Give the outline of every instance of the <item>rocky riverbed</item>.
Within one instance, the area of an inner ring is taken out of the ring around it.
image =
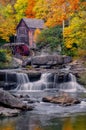
[[[30,110],[34,109],[33,108],[33,107],[25,103],[16,96],[15,96],[8,92],[4,90],[0,89],[0,116],[3,116],[1,117],[6,116],[16,116],[23,111]]]
[[[36,78],[36,80],[40,79],[42,73],[48,72],[51,73],[57,74],[61,77],[66,73],[73,73],[76,77],[78,82],[84,86],[86,86],[86,68],[84,60],[80,60],[72,61],[71,58],[67,57],[61,57],[54,55],[56,56],[48,56],[42,57],[42,55],[39,59],[39,57],[34,57],[27,60],[22,61],[21,64],[22,68],[18,70],[17,68],[16,72],[21,73],[19,72],[26,73],[27,73],[29,78],[30,78],[30,81],[33,80],[35,81]],[[8,92],[1,89],[0,90],[0,116],[16,116],[23,111],[32,110],[33,110],[33,106],[28,105],[28,103],[34,103],[34,101],[29,98],[31,97],[22,97],[22,95],[19,97],[13,95]],[[60,97],[60,101],[64,104],[66,101],[65,106],[67,106],[69,104],[73,105],[73,101],[76,101],[76,99],[72,100],[71,104],[70,102],[66,102],[69,98],[70,98],[71,101],[71,97],[67,97],[64,101],[65,97]],[[43,100],[46,98],[47,101],[47,99],[51,99],[54,101],[48,101],[51,102],[59,102],[56,98],[53,97],[44,97]],[[80,102],[77,98],[77,102],[80,103]]]

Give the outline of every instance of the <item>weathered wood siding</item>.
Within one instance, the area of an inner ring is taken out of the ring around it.
[[[33,37],[34,39],[34,29],[29,29],[28,36],[29,34],[29,46],[32,47],[33,47],[34,41]]]
[[[33,23],[28,22],[27,18],[26,20],[26,22],[23,18],[18,25],[16,29],[17,29],[17,38],[16,42],[20,43],[24,43],[29,45],[31,48],[35,48],[36,46],[37,45],[33,42],[35,42],[34,39],[34,33],[38,26],[38,24],[37,20],[33,21],[31,22]],[[41,27],[42,23],[41,26],[39,23],[40,27],[39,25],[41,31],[42,28]]]
[[[29,38],[28,33],[28,29],[23,20],[22,20],[20,24],[17,29],[17,42],[19,42],[29,44]]]

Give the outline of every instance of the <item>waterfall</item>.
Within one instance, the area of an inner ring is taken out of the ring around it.
[[[65,73],[60,75],[51,73],[43,73],[41,76],[40,80],[34,82],[30,82],[26,74],[23,74],[19,73],[18,75],[17,73],[18,82],[19,86],[18,84],[19,87],[17,87],[17,90],[33,91],[52,90],[52,91],[54,90],[66,92],[72,92],[81,91],[85,91],[85,90],[82,86],[77,83],[76,78],[73,74],[70,73],[66,74]]]
[[[20,88],[24,88],[22,87],[29,83],[29,79],[27,74],[23,73],[20,73],[12,71],[9,71],[5,70],[7,71],[2,71],[0,74],[0,78],[1,76],[0,81],[0,82],[4,84],[2,84],[3,89],[8,90],[19,90]]]
[[[59,91],[68,92],[72,92],[81,91],[79,92],[84,91],[86,91],[84,87],[77,83],[76,78],[72,73],[68,73],[70,74],[64,75],[64,77],[63,82],[58,83],[60,82],[58,81],[56,88],[57,87]]]
[[[27,74],[23,73],[16,73],[17,81],[17,88],[14,90],[28,90],[28,83],[30,82]]]
[[[54,91],[52,90],[67,92],[74,92],[79,91],[86,92],[86,89],[82,86],[77,83],[76,78],[72,73],[61,73],[57,74],[53,73],[48,73],[50,72],[44,73],[42,74],[39,80],[31,82],[27,74],[23,73],[13,72],[9,72],[5,71],[7,72],[1,73],[0,77],[3,77],[0,79],[4,80],[5,84],[6,82],[4,89],[8,90],[23,91],[47,91],[49,90]],[[4,77],[6,78],[3,78]]]
[[[40,80],[33,82],[28,81],[28,82],[20,85],[17,89],[18,90],[23,90],[34,91],[38,91],[47,89],[50,87],[48,87],[50,83],[48,82],[52,80],[51,79],[52,74],[50,73],[43,73],[41,76]],[[19,81],[20,83],[22,79],[20,79]],[[19,75],[18,78],[20,78]],[[25,77],[24,76],[24,78],[25,78]],[[53,85],[52,84],[52,86],[53,86]]]
[[[17,83],[20,84],[24,84],[29,82],[29,79],[27,74],[23,73],[16,73],[17,79]]]

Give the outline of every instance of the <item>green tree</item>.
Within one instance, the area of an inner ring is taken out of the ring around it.
[[[44,46],[49,45],[51,49],[56,50],[58,50],[59,45],[62,45],[62,27],[60,26],[56,26],[54,27],[50,27],[52,28],[45,29],[41,32],[37,38],[37,42],[36,40],[38,46],[42,46],[40,47]]]

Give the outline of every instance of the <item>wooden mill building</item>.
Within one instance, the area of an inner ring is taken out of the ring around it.
[[[34,33],[36,29],[38,29],[42,30],[44,27],[44,21],[40,19],[28,18],[25,18],[21,19],[21,20],[17,26],[16,31],[17,29],[17,34],[16,38],[17,36],[16,42],[20,43],[24,43],[29,45],[29,47],[34,47],[35,43],[34,42]]]

